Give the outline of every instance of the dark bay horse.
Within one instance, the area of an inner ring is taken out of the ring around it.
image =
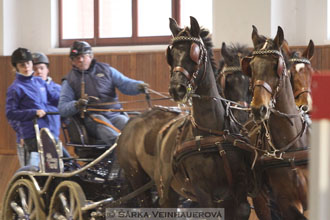
[[[302,111],[304,118],[310,124],[308,113],[312,108],[311,89],[311,78],[313,71],[310,60],[312,59],[314,51],[314,44],[311,39],[308,46],[304,49],[302,53],[297,51],[292,51],[288,45],[287,41],[284,41],[282,47],[283,52],[286,56],[287,60],[286,65],[287,63],[289,71],[288,73],[290,77],[291,82],[296,104],[298,108]],[[268,220],[277,219],[276,216],[278,216],[277,209],[274,210],[274,202],[272,198],[268,195],[270,189],[263,188],[257,196],[253,198],[254,205],[256,213],[259,219]],[[310,127],[309,125],[306,131],[308,136],[310,133]],[[305,169],[304,172],[307,180],[308,176],[307,169]],[[270,209],[272,209],[272,215]],[[263,40],[266,41],[266,38]]]
[[[249,56],[251,52],[246,46],[238,44],[234,44],[227,46],[225,42],[222,43],[221,52],[222,57],[219,63],[219,67],[218,72],[216,78],[217,82],[220,87],[220,93],[222,97],[234,102],[230,104],[235,122],[239,124],[245,123],[248,119],[249,113],[243,109],[248,107],[250,103],[252,98],[252,94],[249,88],[250,83],[250,79],[247,75],[243,73],[240,65],[241,59],[246,56]]]
[[[263,150],[265,159],[263,164],[268,181],[273,193],[281,215],[283,219],[306,219],[302,213],[307,209],[308,180],[306,175],[307,171],[306,165],[308,149],[308,139],[305,131],[306,127],[306,123],[300,113],[296,106],[293,91],[281,49],[284,39],[284,35],[283,30],[279,27],[275,39],[265,39],[259,35],[257,30],[253,25],[252,39],[254,46],[253,56],[248,58],[244,58],[242,62],[243,71],[252,77],[253,98],[251,104],[252,111],[254,119],[259,126],[259,132],[256,132],[255,138],[252,142],[256,144],[260,151]]]
[[[159,161],[156,167],[155,178],[162,205],[171,206],[171,196],[173,191],[187,198],[197,201],[201,207],[224,207],[226,219],[249,219],[250,207],[247,201],[247,193],[250,186],[248,176],[250,172],[246,152],[226,141],[232,128],[227,125],[226,112],[217,88],[212,65],[212,43],[208,31],[201,29],[196,19],[191,16],[191,27],[182,29],[177,24],[172,18],[169,25],[173,35],[172,42],[167,51],[167,60],[171,70],[170,93],[174,100],[180,102],[191,102],[192,106],[190,115],[172,124],[163,135],[159,137]]]

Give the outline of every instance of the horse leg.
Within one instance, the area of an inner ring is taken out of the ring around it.
[[[279,212],[278,207],[274,200],[274,199],[268,190],[264,188],[259,193],[254,199],[253,197],[253,203],[257,217],[261,220],[278,220],[282,218],[279,216]]]
[[[289,168],[274,168],[268,171],[269,182],[272,189],[278,206],[284,220],[304,220],[308,219],[303,215],[303,202],[300,200],[301,196],[297,184],[297,177],[295,173]]]
[[[127,167],[127,164],[124,165],[126,166],[122,166],[125,172],[125,175],[134,190],[135,190],[141,187],[146,184],[147,184],[150,179],[150,178],[142,168],[140,165]],[[137,196],[138,201],[140,206],[143,207],[148,208],[152,207],[152,199],[151,190],[149,189]]]
[[[179,204],[179,196],[170,186],[169,189],[167,191],[167,195],[164,195],[164,196],[162,200],[160,200],[160,207],[165,208],[177,208]]]
[[[251,212],[251,208],[249,203],[248,202],[246,195],[245,198],[243,200],[239,200],[238,205],[237,203],[236,214],[236,219],[241,220],[248,220]]]
[[[246,176],[243,168],[235,171],[234,177],[236,181],[235,182],[233,190],[233,196],[235,200],[236,204],[235,205],[235,219],[240,220],[248,220],[251,212],[251,208],[249,203],[247,199],[247,194],[246,187],[248,183],[246,180]]]

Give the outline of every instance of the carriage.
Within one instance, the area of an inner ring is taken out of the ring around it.
[[[250,170],[254,167],[257,158],[263,160],[258,160],[256,167],[261,168],[263,173],[272,180],[271,186],[276,197],[285,199],[297,196],[286,192],[282,193],[280,187],[284,187],[275,179],[279,176],[276,170],[280,171],[291,179],[297,177],[301,182],[308,178],[303,173],[301,177],[292,174],[292,167],[305,166],[307,150],[287,152],[287,149],[277,150],[269,138],[270,128],[263,119],[252,128],[242,128],[248,132],[247,137],[258,133],[255,146],[240,135],[231,135],[234,128],[231,123],[242,125],[235,120],[226,125],[227,118],[239,118],[227,109],[245,106],[236,102],[225,101],[225,105],[216,87],[216,83],[212,68],[211,44],[195,19],[191,18],[191,29],[180,29],[173,19],[169,24],[174,37],[167,51],[167,61],[171,68],[171,79],[170,92],[175,101],[187,101],[187,95],[192,101],[192,114],[180,111],[151,110],[127,124],[117,142],[111,147],[99,145],[90,139],[78,118],[72,118],[67,126],[63,127],[68,135],[66,144],[74,146],[80,161],[89,163],[79,168],[73,161],[60,159],[61,146],[56,144],[47,129],[41,129],[39,144],[41,156],[40,170],[22,170],[13,177],[8,187],[4,202],[3,216],[5,220],[15,212],[22,220],[27,212],[31,215],[30,219],[68,219],[100,218],[104,218],[105,208],[118,206],[135,207],[137,201],[131,199],[141,195],[140,203],[145,207],[152,207],[149,202],[155,200],[144,192],[155,185],[157,189],[160,204],[164,207],[177,207],[180,195],[198,202],[203,207],[226,207],[226,219],[247,219],[250,213],[250,207],[246,199],[257,187],[255,183],[265,176]],[[306,198],[299,198],[300,207],[292,207],[292,200],[285,201],[277,200],[284,217],[291,219],[302,216],[300,209],[306,209]],[[290,122],[295,117],[294,122],[300,124],[300,113],[282,115],[271,106],[262,103],[262,107],[252,110],[260,117],[268,117],[271,109],[274,116],[286,118],[282,124]],[[268,56],[276,59],[274,63],[279,63],[276,74],[281,77],[285,66],[278,48],[259,52],[258,47],[252,56],[263,65],[261,57]],[[125,179],[119,177],[113,178],[110,171],[112,166],[111,151],[119,144],[118,159],[126,174],[133,188],[128,185]],[[259,212],[267,220],[270,214],[269,207],[263,205],[270,195],[266,194],[259,197],[261,189],[254,193],[256,205],[261,201],[259,209],[265,209],[266,213]],[[267,97],[271,94],[272,100],[276,98],[270,85],[257,80],[254,84],[254,92],[266,90]],[[254,28],[254,41],[266,48],[274,46],[272,41],[263,39]],[[226,78],[222,78],[222,85],[230,78],[228,72],[242,71],[237,67],[231,69],[227,63]],[[49,144],[54,150],[54,155],[44,150]],[[293,96],[291,101],[292,112],[297,112]],[[283,31],[279,30],[278,37],[277,41],[283,41]],[[244,67],[246,73],[251,71],[248,61]],[[273,165],[278,169],[265,168],[264,163]],[[303,191],[308,188],[300,185],[299,190]],[[303,197],[307,194],[300,191],[298,196]],[[278,83],[275,91],[277,92],[282,84]],[[149,146],[159,145],[159,149],[154,149]],[[282,147],[291,148],[294,143]],[[139,119],[148,118],[148,123]],[[94,154],[92,158],[83,157]],[[298,133],[299,139],[304,133]],[[149,136],[144,141],[140,139]],[[267,175],[270,169],[271,177]],[[159,120],[150,120],[154,117]],[[291,189],[296,187],[290,185]]]
[[[112,176],[115,174],[110,172],[116,169],[112,163],[112,153],[116,144],[110,147],[101,143],[98,143],[89,136],[79,117],[72,117],[62,125],[66,145],[74,147],[77,158],[63,158],[62,153],[62,145],[60,141],[56,143],[53,136],[47,128],[42,128],[39,133],[38,125],[35,120],[36,133],[40,158],[39,167],[31,166],[27,166],[19,169],[13,177],[8,185],[3,204],[2,219],[11,219],[15,216],[19,219],[46,219],[47,213],[49,219],[86,219],[88,215],[90,217],[104,219],[104,208],[107,204],[111,204],[110,207],[119,206],[127,201],[132,195],[122,198],[121,197],[130,192],[127,185],[120,176]],[[116,174],[121,173],[116,170]]]

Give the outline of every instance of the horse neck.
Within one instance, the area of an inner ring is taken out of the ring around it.
[[[295,117],[288,119],[284,117],[272,114],[269,120],[269,127],[273,142],[278,149],[284,147],[292,140],[302,131],[303,127],[303,122],[300,117]],[[291,83],[289,78],[283,75],[283,83],[277,95],[276,99],[275,110],[276,110],[282,113],[289,114],[299,114],[298,110],[297,110],[292,89]],[[292,147],[293,148],[302,147],[307,145],[306,133],[305,132]],[[292,124],[288,121],[291,120]]]
[[[193,110],[193,115],[194,119],[199,126],[210,129],[217,130],[224,130],[224,120],[225,110],[221,102],[213,72],[212,68],[209,62],[206,69],[205,77],[200,83],[197,88],[195,93],[202,97],[200,98],[193,98],[192,106]]]

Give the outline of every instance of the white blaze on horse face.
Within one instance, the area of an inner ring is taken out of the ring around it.
[[[301,68],[302,69],[305,68],[305,64],[303,63],[299,63],[295,65],[295,68],[297,72],[299,72]]]
[[[266,41],[262,48],[260,49],[262,50],[266,49],[268,44],[268,40],[266,40]]]

